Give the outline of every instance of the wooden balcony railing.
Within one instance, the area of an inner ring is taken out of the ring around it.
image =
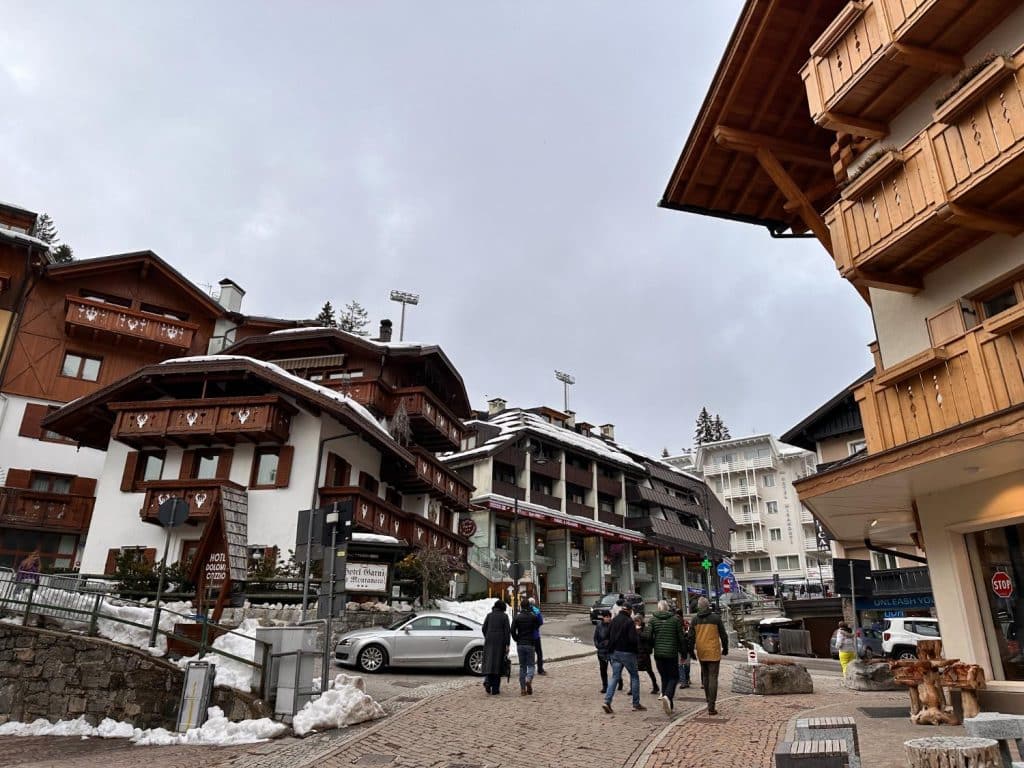
[[[566,464],[565,469],[565,481],[584,488],[592,488],[594,483],[593,478],[593,471],[591,468],[583,469],[574,465]]]
[[[361,404],[392,418],[400,403],[404,405],[414,437],[417,443],[433,451],[451,451],[460,449],[465,430],[460,420],[426,387],[412,387],[393,389],[378,380],[373,381],[329,382],[328,385],[337,388]]]
[[[389,465],[381,478],[394,485],[403,492],[425,492],[453,506],[467,508],[473,491],[473,486],[464,480],[456,473],[439,462],[434,455],[417,446],[410,449],[416,458],[415,467],[402,464]]]
[[[998,58],[935,113],[932,125],[901,148],[885,154],[845,188],[840,199],[826,214],[840,272],[849,279],[868,276],[878,284],[917,290],[925,274],[996,232],[1018,234],[1024,226],[1024,89],[1024,49],[1010,59]]]
[[[146,492],[140,516],[143,522],[159,524],[158,513],[160,504],[173,497],[183,498],[189,506],[189,514],[185,522],[195,524],[209,520],[211,513],[221,504],[221,487],[228,486],[244,491],[244,487],[221,479],[201,480],[187,479],[185,480],[170,480],[152,481],[146,484]]]
[[[618,478],[611,478],[599,473],[597,477],[597,490],[601,493],[618,498],[622,496],[622,481]]]
[[[816,123],[830,129],[866,136],[881,136],[887,134],[889,121],[940,76],[954,74],[963,67],[962,56],[1020,4],[1020,0],[984,0],[968,3],[957,0],[854,0],[847,4],[833,22],[811,47],[811,57],[801,70],[807,93],[811,115]]]
[[[51,493],[25,489],[2,487],[0,491],[0,525],[15,528],[27,528],[64,533],[84,534],[88,530],[95,501],[93,496]]]
[[[319,489],[320,503],[324,505],[334,502],[350,501],[353,506],[353,524],[356,529],[402,539],[414,547],[428,547],[445,550],[465,562],[467,557],[467,544],[463,538],[426,518],[410,513],[359,487],[324,487]]]
[[[104,335],[113,338],[129,338],[146,345],[171,348],[184,351],[190,348],[199,326],[193,323],[130,309],[107,303],[83,298],[68,296],[65,322],[71,332],[77,329],[88,329],[98,335]]]
[[[1010,407],[1024,404],[1024,312],[1009,310],[939,347],[928,351],[880,372],[855,390],[855,396],[860,408],[869,453],[878,453],[976,420]]]
[[[290,431],[290,419],[297,409],[277,395],[189,400],[112,403],[109,408],[118,413],[112,437],[137,448],[172,443],[183,445],[222,442],[233,443],[242,439],[257,442],[273,441],[279,443],[287,442]]]
[[[566,513],[571,515],[593,519],[595,511],[593,507],[567,500],[566,503]]]
[[[557,481],[561,479],[562,467],[562,462],[558,461],[548,460],[539,463],[534,457],[531,461],[531,473],[547,477]]]

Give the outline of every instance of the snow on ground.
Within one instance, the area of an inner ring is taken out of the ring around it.
[[[558,640],[575,644],[582,644],[582,641],[578,638],[574,636],[558,636],[554,638]]]
[[[310,732],[343,727],[383,717],[385,713],[382,707],[365,692],[365,684],[362,677],[343,674],[338,674],[331,683],[328,690],[317,699],[309,702],[294,716],[292,726],[296,735],[302,736]]]
[[[70,736],[110,738],[126,738],[138,745],[174,745],[183,744],[206,745],[224,745],[254,743],[284,735],[287,727],[268,718],[233,723],[227,720],[220,708],[211,706],[208,711],[208,720],[199,728],[191,729],[184,733],[171,732],[161,728],[143,730],[126,723],[105,719],[97,726],[91,726],[83,716],[77,719],[52,723],[41,718],[31,723],[10,722],[0,726],[0,736]]]
[[[438,605],[440,610],[462,616],[481,624],[492,609],[496,601],[496,598],[485,598],[480,600],[459,602],[460,601],[437,600]]]
[[[233,632],[218,637],[212,644],[212,650],[208,651],[203,660],[213,662],[216,666],[215,685],[222,685],[250,693],[254,667],[218,653],[222,651],[243,659],[254,659],[256,648],[255,629],[261,625],[257,619],[247,619]],[[184,657],[175,662],[184,669],[188,662],[201,660],[196,656]]]
[[[163,656],[167,649],[166,636],[158,633],[155,646],[149,647],[149,641],[154,611],[152,606],[118,605],[107,599],[103,606],[101,616],[97,623],[97,629],[101,636],[116,642],[149,651],[153,656]],[[193,609],[188,601],[162,604],[159,627],[166,632],[173,632],[175,625],[186,621],[185,616],[192,614]],[[116,619],[127,620],[144,626],[141,627],[125,624]]]

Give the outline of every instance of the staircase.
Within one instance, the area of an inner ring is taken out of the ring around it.
[[[564,603],[545,603],[541,605],[542,614],[548,619],[556,618],[579,617],[589,617],[590,606]]]

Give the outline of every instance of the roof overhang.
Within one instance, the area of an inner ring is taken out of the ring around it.
[[[988,480],[1020,469],[1024,442],[1024,407],[1015,407],[959,427],[876,454],[868,454],[795,482],[795,487],[802,503],[809,508],[834,538],[841,542],[861,546],[867,537],[878,546],[915,545],[914,535],[920,528],[916,510],[916,500],[921,497]]]
[[[809,48],[845,5],[845,0],[747,0],[664,194],[659,204],[663,207],[765,226],[774,234],[813,232],[830,249],[827,229],[821,223],[820,212],[833,200],[837,191],[829,152],[836,134],[813,124],[799,69],[809,56]]]

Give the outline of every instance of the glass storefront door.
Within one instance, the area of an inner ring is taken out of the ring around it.
[[[979,600],[995,680],[1024,681],[1024,654],[1020,645],[1024,640],[1024,595],[1021,591],[1024,586],[1024,525],[1012,525],[973,533],[966,536],[976,590]],[[956,628],[943,628],[944,633]]]

